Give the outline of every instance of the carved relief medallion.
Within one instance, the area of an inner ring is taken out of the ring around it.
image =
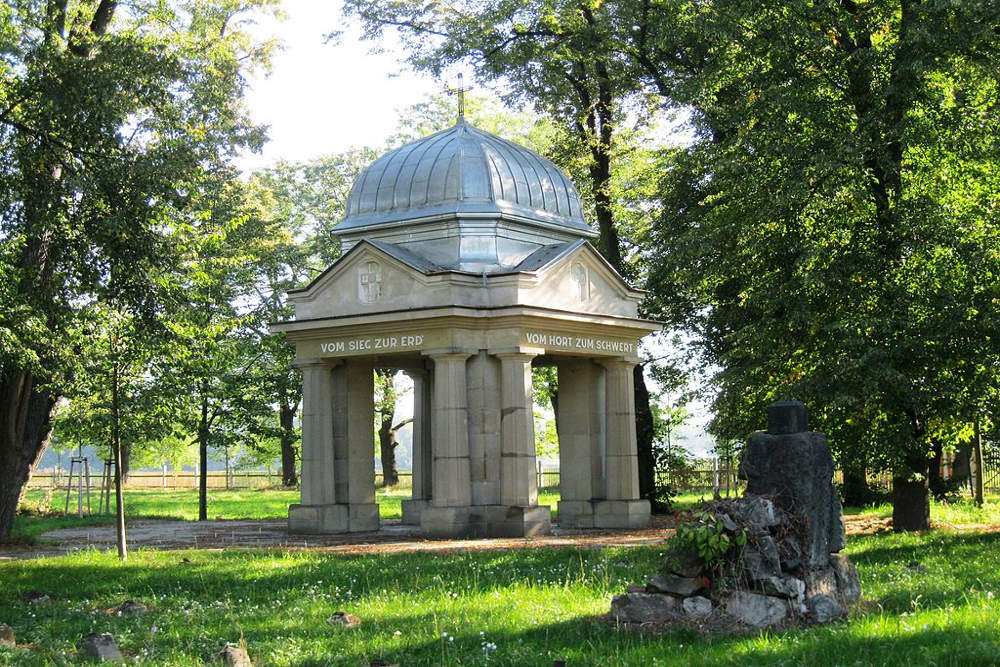
[[[590,287],[587,269],[582,263],[577,262],[573,264],[571,271],[572,273],[572,279],[577,289],[578,298],[581,302],[585,302],[589,301],[590,295]]]
[[[359,296],[359,300],[363,303],[373,303],[382,297],[382,275],[380,263],[373,261],[369,261],[359,268],[359,280],[358,284]]]

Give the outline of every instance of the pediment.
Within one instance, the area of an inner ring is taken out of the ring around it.
[[[527,304],[576,312],[635,317],[643,293],[629,286],[623,279],[589,243],[581,243],[535,271],[538,280],[522,292],[521,301]]]
[[[370,243],[363,242],[358,244],[325,271],[307,287],[289,295],[296,309],[296,319],[308,319],[408,309],[420,306],[423,302],[422,293],[428,279],[425,273],[393,256]]]

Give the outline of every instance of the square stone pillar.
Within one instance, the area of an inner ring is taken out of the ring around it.
[[[560,527],[594,528],[594,500],[603,499],[605,490],[606,405],[604,368],[587,359],[561,358],[558,362],[559,399],[557,421],[558,425],[560,472],[559,484],[560,496],[558,514]]]
[[[374,500],[374,403],[372,366],[365,362],[352,360],[331,368],[324,364],[313,363],[303,364],[303,478],[302,503],[289,508],[289,532],[328,533],[377,530],[379,525],[378,507]]]
[[[429,373],[423,369],[404,369],[413,382],[413,418],[411,430],[412,434],[412,486],[411,499],[402,501],[402,523],[406,524],[419,525],[421,512],[428,504],[432,495],[432,478],[433,460],[431,446],[431,386]]]
[[[534,435],[531,362],[535,355],[516,352],[496,354],[500,361],[501,396],[500,506],[487,514],[487,532],[492,536],[522,536],[548,533],[550,527],[551,515],[549,507],[537,505],[536,455]]]
[[[333,388],[332,365],[318,359],[296,360],[295,366],[301,370],[303,379],[301,463],[301,504],[308,506],[321,506],[335,503],[333,434]]]
[[[421,511],[420,521],[422,531],[431,535],[450,536],[469,533],[471,497],[466,374],[466,361],[471,354],[459,352],[446,352],[427,355],[433,360],[433,370],[431,410],[433,465],[432,483],[433,493],[430,504]]]
[[[650,505],[648,500],[639,500],[637,443],[634,400],[633,372],[634,362],[617,359],[604,359],[599,362],[605,367],[605,405],[606,433],[605,468],[606,473],[604,499],[594,503],[594,526],[602,528],[636,528],[648,526],[650,521]]]
[[[482,350],[467,362],[467,392],[470,462],[471,505],[500,505],[501,450],[501,426],[500,363],[497,358]]]

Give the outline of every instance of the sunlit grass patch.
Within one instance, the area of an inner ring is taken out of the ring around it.
[[[361,665],[379,657],[400,665],[550,665],[556,657],[574,665],[694,665],[779,664],[802,665],[974,665],[1000,662],[996,628],[1000,618],[1000,533],[948,531],[919,535],[877,535],[849,539],[848,551],[857,564],[868,603],[847,622],[826,627],[746,636],[700,637],[688,631],[659,634],[625,632],[597,619],[608,610],[611,597],[629,584],[643,582],[657,568],[661,547],[481,551],[438,554],[330,555],[322,552],[236,551],[137,552],[124,564],[110,554],[88,551],[62,558],[0,564],[0,606],[21,640],[36,645],[35,652],[0,652],[0,664],[65,664],[76,640],[98,629],[113,632],[124,650],[148,664],[189,665],[206,660],[226,642],[245,638],[255,662],[271,665]],[[103,612],[126,599],[140,599],[152,608],[146,617],[115,617]],[[348,629],[326,622],[339,609],[361,617],[361,627]],[[36,608],[21,599],[32,588],[51,593],[53,604]]]

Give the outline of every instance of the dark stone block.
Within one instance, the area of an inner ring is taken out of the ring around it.
[[[818,594],[811,597],[806,601],[806,605],[814,621],[819,624],[822,624],[843,618],[847,616],[847,610],[835,600],[824,594]]]
[[[778,401],[768,406],[768,433],[774,435],[801,433],[809,431],[807,407],[803,403],[796,401]]]
[[[681,577],[670,574],[657,574],[647,582],[647,590],[652,593],[664,593],[680,597],[686,597],[694,594],[704,588],[698,578]]]
[[[611,608],[611,614],[617,620],[623,622],[637,623],[658,622],[680,617],[683,613],[680,601],[676,598],[666,595],[643,593],[629,593],[624,595],[617,595],[612,599]]]
[[[109,633],[93,633],[80,640],[77,644],[77,648],[82,655],[88,658],[102,662],[120,662],[124,660],[119,648],[113,636]]]
[[[836,577],[838,599],[846,606],[854,605],[860,598],[861,590],[859,576],[855,566],[845,554],[830,554],[829,563]]]
[[[821,433],[803,432],[779,435],[757,432],[751,436],[741,462],[740,470],[747,480],[747,495],[760,495],[773,497],[777,506],[789,514],[803,516],[805,528],[802,560],[810,567],[826,568],[830,552],[842,550],[845,540],[841,504],[832,483],[833,471],[833,459],[825,436]]]
[[[697,555],[673,546],[672,545],[663,558],[661,569],[660,571],[665,574],[673,574],[685,577],[695,577],[702,573],[705,567],[705,563],[703,559]]]

